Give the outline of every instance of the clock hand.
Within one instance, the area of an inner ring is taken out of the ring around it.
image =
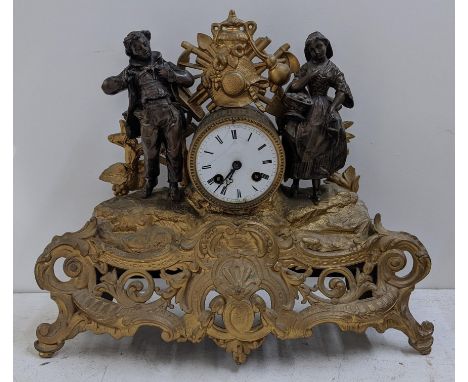
[[[223,182],[219,184],[217,188],[213,191],[216,192],[221,186],[221,185],[225,184],[227,181],[227,180],[231,178],[233,173],[235,172],[235,169],[231,169],[227,176],[225,177]]]
[[[225,184],[226,183],[221,192],[223,194],[225,194],[229,185],[234,182],[233,181],[232,178],[234,174],[234,172],[238,170],[242,167],[242,163],[239,161],[234,161],[232,164],[232,169],[228,175],[225,180]]]
[[[216,192],[219,188],[221,185],[225,184],[224,188],[223,186],[224,193],[227,188],[232,182],[232,177],[235,171],[236,171],[242,167],[242,163],[239,161],[234,161],[232,164],[232,168],[225,178],[223,182],[216,188],[214,192]]]

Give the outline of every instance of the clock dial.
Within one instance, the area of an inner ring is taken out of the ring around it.
[[[204,196],[210,203],[227,212],[238,213],[246,212],[266,199],[275,192],[281,183],[284,171],[285,163],[284,152],[278,135],[271,121],[260,112],[251,108],[230,108],[215,111],[202,120],[193,138],[188,157],[188,167],[191,180],[196,190]]]
[[[196,156],[195,166],[199,181],[206,191],[215,198],[228,203],[244,203],[252,201],[264,194],[272,185],[278,170],[278,154],[274,143],[266,133],[254,126],[244,123],[229,123],[221,126],[207,134],[199,146]]]

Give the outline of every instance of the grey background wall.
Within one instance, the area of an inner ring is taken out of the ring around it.
[[[146,29],[152,30],[152,48],[161,51],[166,59],[176,61],[181,51],[180,42],[184,40],[195,42],[197,32],[209,33],[211,23],[225,19],[229,9],[234,8],[240,18],[258,22],[257,36],[268,35],[273,41],[270,51],[287,41],[291,44],[291,51],[304,61],[302,50],[306,35],[318,29],[331,40],[335,53],[333,60],[345,73],[355,98],[356,108],[342,112],[344,119],[356,121],[351,132],[357,136],[351,143],[348,164],[352,164],[361,176],[360,197],[366,202],[371,216],[381,211],[384,225],[389,229],[407,231],[417,235],[426,246],[433,260],[433,271],[420,287],[454,288],[454,3],[444,0],[340,1],[336,0],[310,1],[180,0],[175,2],[95,0],[15,0],[14,5],[14,291],[38,291],[33,274],[35,260],[54,235],[79,229],[91,215],[94,205],[113,196],[109,185],[98,180],[99,173],[109,165],[122,159],[123,151],[107,141],[107,135],[117,132],[119,115],[126,107],[126,93],[110,97],[101,93],[100,84],[106,76],[118,73],[126,64],[122,41],[128,31]]]

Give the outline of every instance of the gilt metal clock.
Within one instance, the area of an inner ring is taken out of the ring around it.
[[[128,88],[129,106],[119,132],[108,137],[111,142],[125,148],[125,163],[114,163],[99,178],[112,183],[116,197],[96,205],[92,217],[81,230],[54,237],[35,264],[35,275],[39,288],[48,291],[58,307],[57,321],[38,325],[34,346],[42,357],[50,357],[68,341],[82,331],[111,334],[115,338],[132,335],[142,326],[160,328],[162,340],[197,343],[208,337],[231,354],[239,364],[271,334],[283,340],[309,337],[317,324],[334,323],[342,329],[361,333],[371,327],[380,332],[390,328],[402,331],[409,338],[409,344],[422,354],[431,352],[434,327],[429,321],[417,322],[409,308],[410,296],[416,284],[428,275],[432,264],[426,249],[414,235],[384,229],[379,214],[372,220],[363,201],[358,198],[359,178],[352,166],[338,174],[347,152],[345,126],[338,112],[340,106],[353,106],[352,95],[341,71],[329,60],[333,52],[329,41],[319,32],[310,33],[305,44],[306,63],[302,68],[285,43],[270,55],[264,50],[272,41],[267,37],[255,37],[256,22],[240,20],[232,10],[225,21],[211,24],[212,37],[199,32],[196,46],[182,41],[183,51],[176,66],[163,60],[160,53],[150,49],[148,31],[131,31],[124,39],[125,51],[131,62],[119,75],[106,78],[102,88],[109,95]],[[168,165],[169,194],[164,188],[155,189],[160,162]],[[312,202],[299,191],[299,179],[312,179]],[[276,192],[284,177],[295,179],[287,194]],[[337,89],[333,102],[326,95],[330,85]],[[274,117],[282,134],[281,141],[270,117]],[[186,139],[194,133],[190,147],[186,151]],[[296,78],[283,90],[293,72]],[[329,179],[319,190],[323,175]],[[58,274],[59,264],[63,264],[63,275]],[[178,193],[179,181],[185,194]],[[317,191],[323,191],[319,205]],[[143,192],[127,193],[144,187]],[[172,312],[176,305],[182,314]]]
[[[215,205],[227,211],[237,212],[254,207],[272,195],[280,185],[284,174],[285,162],[284,152],[278,135],[271,121],[262,113],[252,108],[239,108],[223,109],[213,112],[201,122],[194,137],[189,151],[188,164],[189,173],[194,186],[205,198]]]

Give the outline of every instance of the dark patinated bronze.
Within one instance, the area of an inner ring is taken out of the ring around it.
[[[186,87],[190,87],[194,81],[193,76],[187,71],[178,67],[174,64],[163,59],[161,53],[156,51],[151,51],[150,44],[151,35],[149,31],[132,31],[124,39],[125,52],[130,57],[129,64],[119,75],[110,77],[104,80],[102,88],[105,93],[112,95],[127,89],[129,94],[129,105],[126,114],[126,133],[129,138],[135,138],[141,135],[141,139],[144,153],[145,173],[146,182],[144,196],[148,198],[157,184],[160,171],[159,166],[159,160],[161,145],[165,145],[170,197],[175,201],[180,199],[178,184],[182,179],[183,164],[182,145],[184,137],[185,119],[182,111],[175,104],[175,96],[173,92],[173,85]]]
[[[343,106],[350,108],[354,105],[352,94],[343,74],[333,62],[329,60],[334,54],[329,40],[319,32],[314,32],[307,37],[304,50],[307,63],[303,65],[286,91],[283,101],[287,110],[281,124],[284,145],[286,156],[286,164],[285,179],[293,178],[293,183],[289,191],[290,196],[296,196],[299,188],[299,179],[312,180],[313,190],[311,197],[314,202],[318,202],[319,194],[320,180],[328,177],[344,166],[347,154],[346,136],[338,110]],[[335,98],[329,98],[327,94],[330,87],[335,89]]]

